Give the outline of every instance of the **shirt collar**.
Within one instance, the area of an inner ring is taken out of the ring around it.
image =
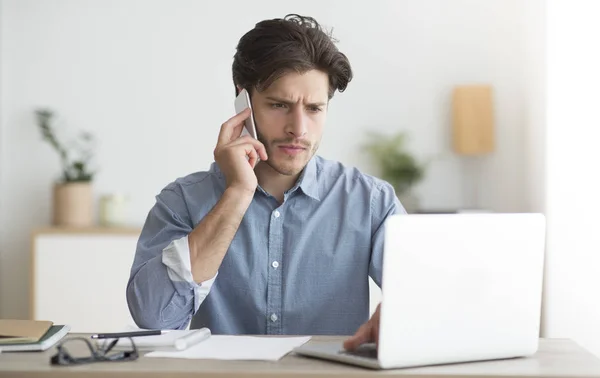
[[[316,156],[313,156],[309,161],[303,170],[295,186],[292,191],[298,188],[300,188],[304,194],[318,201],[321,199],[319,192],[319,188],[317,180],[317,169]],[[224,177],[218,166],[216,162],[213,162],[212,166],[212,170],[220,176]],[[267,194],[258,184],[257,189],[267,195]]]
[[[302,189],[303,193],[312,198],[320,202],[320,198],[319,189],[317,178],[317,167],[316,158],[314,155],[309,161],[305,167],[298,181],[298,185],[300,189]]]

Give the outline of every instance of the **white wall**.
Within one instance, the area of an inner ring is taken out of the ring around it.
[[[364,156],[356,152],[366,129],[412,131],[412,146],[421,157],[442,156],[432,164],[426,181],[418,188],[424,207],[432,208],[461,206],[461,165],[449,150],[450,91],[454,84],[486,82],[495,86],[499,150],[486,160],[480,205],[499,211],[519,211],[529,208],[525,159],[526,97],[525,6],[521,0],[451,0],[352,2],[343,1],[261,2],[226,1],[208,4],[200,1],[153,1],[5,0],[0,3],[2,31],[1,39],[0,116],[0,199],[4,205],[0,218],[0,240],[4,242],[0,257],[0,307],[2,316],[23,316],[27,314],[29,235],[32,228],[50,222],[50,185],[59,172],[57,155],[40,139],[31,110],[36,106],[49,106],[60,112],[67,127],[94,131],[101,143],[98,155],[100,170],[94,185],[97,194],[118,191],[132,195],[131,223],[141,224],[158,191],[176,177],[208,167],[220,123],[233,115],[231,72],[231,60],[238,38],[258,21],[295,12],[313,15],[327,26],[333,26],[340,48],[349,56],[356,75],[347,92],[334,97],[320,154],[370,171]]]
[[[600,138],[600,114],[598,110],[600,79],[600,55],[598,47],[600,2],[578,0],[570,1],[550,0],[548,4],[548,55],[547,159],[546,163],[547,179],[548,248],[545,318],[544,334],[549,337],[571,337],[600,357],[600,237],[598,215],[600,211],[600,179],[599,174],[600,150],[597,143]]]
[[[527,80],[524,118],[525,116],[525,155],[527,200],[528,211],[545,213],[546,177],[545,173],[546,153],[546,95],[547,89],[546,34],[546,0],[526,0],[525,16],[523,20],[525,29],[525,65],[524,80]]]
[[[526,15],[524,19],[526,31],[525,48],[526,55],[525,74],[528,83],[527,87],[526,110],[525,116],[526,122],[525,148],[526,184],[529,208],[525,211],[537,212],[546,214],[546,167],[547,103],[546,99],[547,87],[546,30],[547,25],[546,14],[546,0],[528,0],[526,4]],[[542,312],[541,327],[541,334],[544,335],[546,313]]]

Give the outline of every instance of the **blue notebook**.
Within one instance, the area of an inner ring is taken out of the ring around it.
[[[39,341],[33,343],[3,344],[0,340],[0,352],[9,352],[32,351],[44,351],[53,346],[66,336],[70,330],[70,326],[66,325],[53,325]]]

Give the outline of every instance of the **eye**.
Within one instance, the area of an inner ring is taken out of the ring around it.
[[[271,106],[272,108],[277,109],[282,109],[286,107],[286,105],[282,103],[272,103]]]
[[[322,108],[317,106],[312,106],[308,108],[310,112],[317,113],[322,111]]]

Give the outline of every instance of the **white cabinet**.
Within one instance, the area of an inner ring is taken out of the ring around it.
[[[99,228],[78,230],[74,229],[51,228],[37,231],[33,235],[32,255],[31,314],[32,319],[46,319],[58,324],[70,324],[73,332],[106,332],[122,330],[134,324],[129,312],[126,300],[126,287],[140,231],[136,229],[109,229]]]

